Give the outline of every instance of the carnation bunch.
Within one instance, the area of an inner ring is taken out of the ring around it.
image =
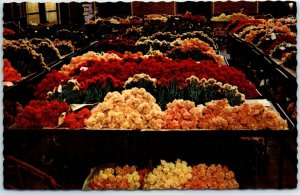
[[[84,120],[90,117],[91,113],[89,109],[85,108],[82,109],[76,112],[67,113],[64,120],[63,127],[66,127],[72,129],[80,129],[84,127]]]
[[[54,61],[61,59],[61,56],[59,51],[54,45],[51,41],[51,43],[46,42],[42,42],[38,44],[36,50],[37,52],[43,55],[45,63],[48,64]]]
[[[168,129],[183,129],[187,130],[192,129],[196,129],[198,124],[199,118],[200,120],[201,115],[200,111],[196,107],[194,102],[182,100],[175,100],[171,103],[167,103],[167,108],[164,113],[163,116],[164,125],[163,128]]]
[[[288,129],[287,122],[280,117],[279,113],[273,111],[269,108],[264,107],[262,104],[256,103],[250,104],[244,103],[240,106],[231,107],[226,99],[221,100],[215,100],[205,104],[205,106],[201,109],[202,117],[200,118],[198,127],[201,129],[212,129],[235,130],[241,130],[245,129],[258,130],[263,130],[267,129],[276,130],[283,130]]]
[[[162,121],[162,112],[159,106],[155,102],[155,98],[144,89],[133,88],[131,89],[122,91],[122,95],[118,92],[111,92],[106,95],[103,102],[98,104],[91,112],[91,117],[84,121],[88,129],[101,129],[105,128],[114,129],[161,129]]]
[[[89,184],[92,189],[109,190],[132,190],[139,189],[140,187],[140,177],[137,171],[135,166],[130,166],[126,165],[121,168],[119,166],[114,169],[112,168],[107,168],[103,170],[100,170],[98,174],[94,175],[92,179]]]
[[[27,76],[33,73],[43,70],[47,69],[43,56],[35,51],[30,45],[30,41],[10,41],[4,40],[3,45],[3,58],[4,58],[8,59],[11,63],[12,66],[23,76]]]
[[[239,185],[236,180],[233,172],[228,170],[229,169],[225,166],[217,165],[210,165],[209,167],[205,164],[198,164],[192,168],[192,177],[188,182],[184,184],[184,188],[187,189],[216,189],[220,190],[229,189],[235,189],[239,187]]]
[[[60,115],[64,112],[68,112],[69,108],[68,104],[65,102],[60,102],[56,100],[49,102],[50,101],[38,100],[31,100],[27,106],[19,112],[15,120],[16,122],[16,127],[19,128],[37,128],[50,127],[54,128],[58,126],[58,119]]]
[[[128,78],[124,85],[125,88],[128,89],[135,87],[140,88],[144,88],[149,92],[153,90],[156,86],[157,80],[155,78],[151,78],[149,75],[142,73],[140,74],[136,74],[132,77]]]
[[[62,83],[62,81],[69,79],[69,77],[63,74],[62,74],[56,70],[52,70],[37,86],[37,88],[35,94],[34,94],[36,98],[41,99],[43,99],[47,97],[48,95],[47,93],[50,91],[52,91]]]
[[[74,52],[76,49],[74,45],[73,45],[71,40],[54,40],[53,43],[55,46],[59,51],[61,56]]]
[[[69,75],[67,76],[74,74],[74,71],[81,68],[82,67],[87,67],[91,66],[94,62],[105,62],[110,61],[121,60],[121,59],[118,55],[114,54],[104,53],[96,53],[92,51],[90,51],[80,56],[74,57],[72,58],[70,63],[68,65],[64,65],[61,69],[60,72],[65,75]]]
[[[159,190],[162,189],[183,189],[183,185],[187,182],[192,178],[192,167],[187,165],[187,162],[177,159],[175,163],[171,163],[164,161],[166,160],[161,160],[161,164],[159,165],[155,168],[147,175],[146,175],[143,188],[148,190],[153,189]]]
[[[239,105],[245,101],[245,95],[239,92],[237,87],[231,85],[227,83],[223,84],[212,78],[206,79],[204,78],[200,79],[193,75],[192,76],[186,79],[185,94],[185,98],[194,102],[197,104],[202,104],[206,102],[208,102],[212,100],[224,99],[225,98],[229,101],[230,105]]]
[[[10,60],[4,59],[3,62],[3,81],[16,82],[18,82],[22,80],[21,74],[19,73],[14,69],[9,61]]]

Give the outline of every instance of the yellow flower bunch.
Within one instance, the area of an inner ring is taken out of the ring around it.
[[[90,187],[93,189],[115,189],[132,190],[139,189],[140,187],[140,177],[137,171],[135,166],[128,167],[130,166],[127,165],[122,168],[120,167],[116,167],[115,169],[111,168],[107,168],[103,170],[100,170],[98,174],[94,175],[90,183]]]
[[[192,167],[187,165],[187,162],[177,159],[175,163],[171,163],[164,161],[166,160],[161,160],[161,164],[159,165],[155,168],[149,174],[145,176],[144,186],[144,189],[183,189],[183,185],[190,179],[192,178]]]

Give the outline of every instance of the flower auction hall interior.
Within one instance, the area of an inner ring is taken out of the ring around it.
[[[117,190],[207,190],[268,189],[292,189],[297,187],[297,92],[296,71],[297,38],[296,1],[250,1],[146,2],[41,2],[3,3],[3,87],[4,189],[38,189]]]

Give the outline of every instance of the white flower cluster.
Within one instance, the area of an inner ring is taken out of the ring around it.
[[[177,159],[175,163],[169,163],[164,160],[161,160],[161,165],[159,165],[150,172],[145,178],[144,185],[144,189],[183,189],[183,185],[187,182],[192,178],[192,167],[187,165],[187,162]]]
[[[144,89],[133,88],[131,89],[122,91],[122,95],[118,92],[109,92],[105,97],[103,102],[98,104],[91,112],[92,113],[89,119],[85,120],[85,125],[90,129],[101,129],[105,128],[114,129],[161,129],[162,123],[162,113],[161,108],[154,102],[156,101],[154,97]]]

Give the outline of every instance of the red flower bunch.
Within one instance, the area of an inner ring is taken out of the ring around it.
[[[58,124],[58,119],[60,115],[64,112],[68,112],[69,108],[68,104],[65,102],[60,102],[56,100],[49,102],[50,101],[38,100],[31,100],[27,106],[23,109],[21,111],[17,116],[15,122],[16,120],[16,127],[21,128],[29,128],[56,127]]]
[[[3,33],[3,35],[14,35],[15,33],[16,32],[8,28],[4,28]]]
[[[276,47],[275,46],[279,45],[279,44],[284,42],[294,44],[298,43],[297,42],[296,37],[294,36],[282,34],[278,34],[277,36],[276,34],[276,39],[274,41],[269,47],[265,48],[264,52],[267,54],[269,54],[271,50],[272,50]]]
[[[79,111],[74,113],[75,112],[69,113],[67,114],[65,118],[63,126],[72,129],[77,129],[82,128],[86,125],[84,125],[84,120],[90,117],[91,113],[89,109],[85,108],[84,108]]]
[[[199,78],[214,78],[218,81],[237,86],[239,91],[247,96],[247,97],[252,98],[257,96],[256,87],[250,82],[246,78],[245,74],[233,67],[227,66],[221,66],[211,61],[202,61],[199,63],[191,59],[174,61],[170,59],[162,57],[151,57],[147,58],[142,58],[137,62],[128,61],[128,62],[121,61],[107,62],[94,62],[86,71],[82,71],[77,75],[75,77],[83,88],[87,88],[90,83],[94,83],[97,81],[103,81],[110,76],[117,87],[135,74],[144,73],[152,77],[157,79],[158,83],[164,86],[168,86],[170,82],[175,79],[178,85],[182,88],[185,84],[185,79],[193,75]],[[99,76],[101,75],[107,75],[105,76]]]
[[[3,79],[4,81],[17,82],[22,80],[21,74],[16,71],[12,66],[9,60],[5,59],[3,61],[3,74],[4,78]]]
[[[47,97],[47,92],[51,91],[60,84],[62,80],[68,80],[69,78],[69,77],[63,74],[62,74],[56,70],[53,70],[38,84],[37,89],[35,93],[35,97],[39,99],[43,99]]]
[[[189,13],[185,13],[182,17],[182,18],[187,19],[195,20],[201,22],[206,23],[207,21],[206,17],[201,15],[193,15]]]
[[[101,84],[101,87],[104,87],[108,85],[109,84],[111,84],[114,88],[118,88],[123,86],[124,84],[124,82],[123,82],[111,75],[105,74],[99,74],[101,75],[96,75],[93,77],[89,79],[87,79],[81,80],[80,84],[80,88],[83,89],[88,89],[89,87],[90,86],[94,84]]]

